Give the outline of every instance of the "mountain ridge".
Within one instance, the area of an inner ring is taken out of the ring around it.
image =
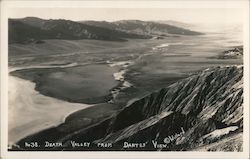
[[[184,25],[180,26],[171,25],[171,23],[169,24],[166,22],[164,23],[156,21],[151,21],[133,20],[120,20],[112,22],[100,21],[81,21],[81,23],[91,24],[92,25],[106,27],[118,30],[135,33],[140,34],[146,34],[158,36],[171,36],[171,34],[182,35],[202,35],[202,33],[197,32],[184,28]]]
[[[9,19],[9,43],[23,43],[28,42],[26,43],[32,42],[37,40],[54,39],[66,39],[70,40],[89,39],[101,40],[114,41],[126,41],[126,38],[137,38],[141,39],[150,38],[150,37],[142,35],[126,33],[119,31],[106,28],[97,27],[79,23],[73,21],[61,19],[57,20],[44,20],[36,19],[36,21],[30,21],[30,17],[29,19],[21,19],[15,20]]]

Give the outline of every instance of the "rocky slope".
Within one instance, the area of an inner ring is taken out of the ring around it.
[[[37,141],[41,144],[45,141],[59,142],[63,143],[63,147],[53,149],[58,150],[69,150],[73,149],[86,150],[147,150],[178,151],[194,150],[199,151],[242,151],[243,115],[243,66],[230,66],[226,67],[221,67],[211,68],[185,79],[144,97],[128,105],[115,114],[94,125],[72,129],[73,120],[64,123],[71,123],[71,128],[64,125],[57,128],[57,136],[52,138],[47,136],[46,131],[35,134],[23,139],[17,143],[20,147],[26,149],[23,144],[28,141]],[[90,147],[84,147],[72,148],[71,141],[84,142],[92,142]],[[112,144],[112,148],[100,148],[99,143]],[[39,150],[46,150],[46,147],[38,147]],[[78,121],[82,118],[77,118]]]

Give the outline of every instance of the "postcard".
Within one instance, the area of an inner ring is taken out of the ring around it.
[[[227,1],[56,1],[1,1],[1,152],[2,158],[10,159],[31,158],[168,158],[249,158],[249,152],[249,1],[239,1],[235,0]]]

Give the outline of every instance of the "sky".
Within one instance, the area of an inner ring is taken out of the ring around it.
[[[65,19],[77,21],[87,20],[110,21],[135,19],[142,20],[172,20],[189,23],[200,23],[204,22],[209,23],[242,23],[244,13],[242,9],[236,8],[17,8],[9,10],[9,18],[21,18],[29,16],[42,18],[45,19]]]

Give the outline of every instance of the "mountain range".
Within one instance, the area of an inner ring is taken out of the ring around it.
[[[200,35],[201,33],[196,32],[183,28],[185,27],[184,23],[179,23],[172,21],[158,21],[160,22],[154,21],[150,21],[132,20],[122,20],[113,22],[99,21],[81,21],[81,23],[95,26],[113,29],[130,33],[143,34],[151,35],[166,36],[174,34],[179,35]],[[169,24],[174,24],[172,25]],[[174,25],[176,24],[177,26]]]
[[[78,22],[69,20],[59,19],[53,19],[47,20],[34,17],[28,17],[20,19],[9,19],[9,43],[19,43],[42,42],[42,40],[51,39],[65,39],[69,40],[90,39],[100,40],[115,41],[125,41],[128,39],[149,39],[156,36],[164,36],[162,37],[181,35],[201,35],[202,33],[197,32],[167,24],[156,22],[149,21],[131,20],[124,20],[112,22],[100,21],[82,21]]]

